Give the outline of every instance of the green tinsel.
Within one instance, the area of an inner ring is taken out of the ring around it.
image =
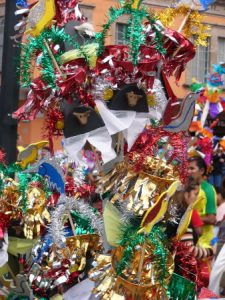
[[[123,15],[129,15],[130,17],[128,21],[128,24],[126,36],[127,44],[130,50],[130,56],[134,65],[136,65],[138,60],[138,54],[140,45],[145,43],[145,34],[143,30],[143,22],[146,18],[152,26],[152,28],[155,33],[155,37],[153,42],[156,49],[161,53],[165,55],[166,51],[163,47],[163,37],[161,32],[155,24],[155,19],[151,17],[147,11],[144,8],[140,9],[132,9],[132,3],[129,3],[118,9],[111,7],[109,10],[109,19],[107,23],[103,25],[103,30],[99,33],[96,34],[95,38],[97,43],[99,44],[98,55],[99,56],[104,52],[104,48],[105,40],[107,33],[113,23],[115,23],[118,18]]]
[[[72,214],[73,219],[75,219],[76,226],[75,230],[77,235],[86,234],[90,234],[94,233],[94,229],[91,226],[89,218],[88,220],[88,215],[86,219],[82,217],[75,211],[71,211],[71,216]]]
[[[151,243],[154,247],[153,255],[158,274],[159,274],[159,281],[162,287],[166,290],[168,288],[165,280],[168,275],[167,263],[169,254],[167,247],[167,239],[162,227],[159,225],[155,225],[149,235],[147,236],[141,233],[139,235],[137,232],[137,226],[130,226],[126,225],[124,229],[123,237],[120,242],[120,246],[125,247],[122,258],[116,266],[116,271],[118,275],[121,275],[123,271],[130,263],[133,258],[134,252],[134,248],[138,245],[143,245],[145,241]]]
[[[66,34],[63,28],[59,29],[58,27],[53,26],[45,30],[37,37],[28,37],[27,42],[22,44],[21,65],[20,67],[21,81],[23,87],[27,87],[30,86],[33,71],[31,67],[33,61],[40,52],[43,52],[39,60],[40,68],[43,75],[44,81],[52,88],[56,88],[54,68],[52,61],[45,46],[44,41],[46,41],[49,43],[53,43],[54,45],[59,44],[67,43],[71,45],[76,49],[80,48],[79,44],[72,39],[70,35]],[[59,57],[63,53],[59,52],[54,55],[57,62],[59,61]]]
[[[167,266],[169,254],[168,245],[168,241],[166,235],[163,230],[163,228],[159,225],[155,225],[149,235],[149,239],[150,241],[154,246],[154,252],[153,250],[154,259],[157,269],[159,275],[160,273],[159,280],[161,285],[166,291],[168,287],[165,280],[168,276],[168,264]]]
[[[5,164],[0,163],[0,195],[5,187],[4,178],[14,177],[14,174],[20,171],[21,171],[21,167],[17,164],[15,163],[8,165],[10,166],[3,165]]]
[[[124,269],[128,266],[132,259],[134,254],[134,248],[138,245],[143,245],[146,240],[146,236],[143,234],[139,234],[131,228],[131,229],[127,231],[126,235],[122,241],[120,243],[121,246],[125,247],[123,254],[123,255],[120,261],[116,266],[116,271],[118,275],[121,275]],[[129,242],[126,241],[129,240]]]
[[[195,283],[192,282],[181,276],[174,273],[171,278],[169,286],[170,298],[172,300],[191,300],[195,299],[196,295],[196,288]]]
[[[143,31],[143,28],[142,21],[145,17],[147,13],[143,10],[131,10],[131,16],[128,23],[128,27],[126,37],[130,50],[130,55],[134,64],[136,65],[138,61],[138,55],[140,46],[145,43],[146,36],[145,35]]]
[[[5,164],[0,163],[0,175],[1,173],[3,177],[11,177],[15,173],[19,171],[21,171],[21,169],[20,165],[15,163],[8,165],[10,166],[3,165]]]
[[[25,213],[27,209],[27,197],[26,192],[29,181],[27,176],[28,175],[24,173],[20,173],[18,174],[19,182],[19,190],[21,194],[22,198],[22,212]]]
[[[28,201],[27,196],[27,189],[30,182],[40,182],[41,188],[45,193],[45,198],[47,199],[51,195],[51,191],[48,188],[47,183],[44,178],[40,175],[39,174],[23,173],[18,173],[19,185],[19,190],[21,194],[22,198],[22,211],[24,214],[27,210],[27,205]]]

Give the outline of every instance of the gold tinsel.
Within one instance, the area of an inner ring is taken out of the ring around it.
[[[195,45],[207,46],[207,39],[211,36],[209,32],[210,28],[209,26],[202,23],[204,16],[196,10],[191,11],[191,12],[185,25],[182,32],[185,37],[189,38],[193,37]],[[164,26],[167,27],[171,26],[174,22],[175,18],[180,15],[185,17],[189,12],[190,8],[186,6],[180,6],[176,8],[168,8],[160,12],[158,16],[157,16]]]

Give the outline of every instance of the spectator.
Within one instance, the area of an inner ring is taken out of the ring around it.
[[[216,193],[214,187],[204,179],[206,175],[207,166],[204,161],[201,157],[196,156],[191,158],[190,157],[188,171],[189,176],[200,184],[200,189],[197,203],[195,208],[196,208],[200,216],[203,223],[203,232],[201,237],[199,241],[199,245],[203,247],[210,247],[211,240],[213,239],[214,235],[213,229],[216,222]]]
[[[201,279],[201,272],[199,272],[198,263],[198,259],[204,259],[212,255],[212,249],[208,248],[204,248],[197,245],[198,238],[201,234],[201,227],[204,225],[197,211],[192,209],[194,206],[198,197],[199,189],[199,184],[192,182],[186,187],[184,191],[179,192],[179,197],[175,196],[178,198],[182,198],[183,205],[186,207],[185,218],[186,220],[191,212],[192,213],[191,222],[187,230],[183,235],[180,242],[178,242],[176,251],[175,262],[175,272],[196,283],[198,290],[200,290],[204,284]]]
[[[200,184],[200,189],[195,207],[199,214],[203,223],[202,230],[202,234],[198,242],[198,246],[208,253],[212,252],[211,242],[214,236],[214,225],[216,222],[216,193],[214,187],[210,183],[205,180],[207,168],[205,161],[200,157],[197,156],[190,158],[189,163],[188,172],[189,176]],[[198,268],[199,278],[206,288],[209,283],[210,268],[209,259],[198,259]]]
[[[225,175],[225,154],[223,149],[220,145],[215,152],[215,153],[213,156],[213,169],[209,177],[209,182],[213,185],[219,187],[221,186],[223,176]]]

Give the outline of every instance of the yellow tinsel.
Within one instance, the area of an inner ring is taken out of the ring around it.
[[[207,46],[207,40],[209,36],[210,38],[210,34],[209,32],[210,28],[208,25],[202,24],[202,20],[205,17],[196,10],[192,10],[190,14],[186,23],[183,29],[183,32],[184,36],[188,38],[193,37],[195,45]],[[157,16],[164,26],[167,27],[171,26],[174,22],[175,18],[178,16],[184,16],[184,17],[189,13],[190,9],[189,7],[185,6],[180,6],[176,8],[169,8],[164,10],[160,12],[158,16]]]

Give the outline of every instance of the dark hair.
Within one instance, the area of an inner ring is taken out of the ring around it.
[[[184,187],[184,189],[180,191],[176,191],[173,198],[174,198],[175,202],[179,203],[178,204],[178,208],[180,204],[183,209],[184,207],[184,203],[183,201],[185,192],[189,193],[197,187],[195,186],[199,186],[199,183],[193,179],[191,177],[191,180],[190,178]]]
[[[204,175],[206,175],[207,171],[207,166],[203,158],[199,156],[194,156],[188,159],[189,163],[191,162],[195,162],[196,164],[200,170],[204,170],[203,176]]]
[[[214,187],[217,194],[221,194],[221,189],[222,191],[221,187],[217,186]]]
[[[200,184],[192,178],[189,178],[189,179],[186,185],[185,184],[184,192],[188,192],[188,193],[195,189],[197,185],[198,187]]]
[[[46,146],[45,145],[42,149],[42,150],[46,150],[50,152],[50,147]]]

